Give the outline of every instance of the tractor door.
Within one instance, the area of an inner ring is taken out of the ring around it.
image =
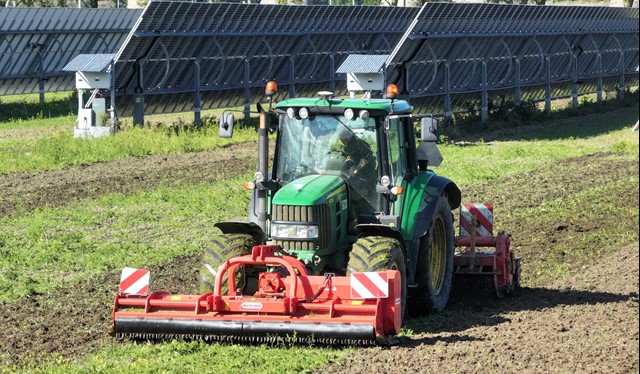
[[[416,171],[415,156],[415,134],[413,129],[411,116],[389,116],[386,121],[385,126],[385,143],[387,150],[387,164],[386,171],[391,179],[391,185],[400,187],[405,191],[407,187],[407,182],[411,180],[415,175]],[[402,216],[402,208],[403,200],[392,194],[389,195],[389,214],[398,216]]]

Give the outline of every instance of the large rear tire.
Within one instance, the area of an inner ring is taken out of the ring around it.
[[[403,253],[401,244],[397,240],[386,237],[381,237],[371,236],[358,239],[353,245],[349,255],[348,268],[349,273],[360,272],[376,272],[388,270],[396,270],[400,272],[402,289],[401,294],[402,321],[404,319],[407,297],[406,270],[405,257]]]
[[[411,316],[418,317],[443,310],[448,303],[452,285],[454,248],[454,234],[453,219],[447,195],[443,194],[439,199],[430,229],[425,236],[421,237],[415,279],[418,286],[411,291],[409,312]]]
[[[215,237],[211,242],[209,247],[203,250],[202,265],[199,272],[200,284],[200,292],[212,292],[214,288],[218,268],[223,262],[232,257],[250,254],[253,246],[257,244],[250,234],[236,233],[232,234],[221,234]],[[249,272],[244,269],[238,272],[241,276],[236,279],[236,285],[240,287],[244,290],[250,288],[251,278]],[[223,282],[223,293],[227,292],[227,274],[224,275]]]

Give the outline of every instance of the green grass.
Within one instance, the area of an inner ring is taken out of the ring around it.
[[[217,136],[218,127],[208,126],[198,130],[189,130],[157,129],[133,127],[119,132],[112,136],[90,139],[74,139],[71,131],[57,131],[50,136],[38,138],[34,140],[21,140],[0,142],[0,174],[42,170],[52,170],[75,166],[79,164],[113,160],[149,155],[199,151],[224,146],[229,144],[254,140],[257,136],[254,129],[242,128],[234,130],[234,139],[222,139]]]
[[[441,144],[440,148],[444,158],[442,166],[435,168],[436,172],[453,180],[460,186],[481,183],[552,165],[554,161],[599,152],[609,151],[633,154],[638,152],[637,136],[633,135],[630,130],[638,116],[637,107],[601,115],[568,119],[556,121],[542,128],[536,128],[534,132],[521,134],[512,129],[504,130],[502,136],[507,140],[487,142],[480,140],[474,143],[461,145],[455,144]]]
[[[539,260],[544,263],[534,267],[535,273],[528,276],[531,284],[542,284],[546,281],[567,276],[576,271],[576,265],[585,264],[590,260],[607,254],[621,246],[638,240],[638,230],[639,214],[638,207],[628,204],[620,204],[619,196],[625,191],[634,191],[636,195],[640,189],[638,175],[611,179],[607,183],[573,194],[568,194],[559,199],[543,202],[538,206],[514,212],[513,220],[543,227],[555,228],[558,222],[566,222],[581,226],[580,231],[555,242],[549,247],[549,238],[544,235],[533,238],[530,245],[534,247],[546,248],[547,253]],[[627,217],[624,219],[609,219],[605,217]]]
[[[0,301],[14,300],[30,294],[44,293],[61,284],[83,279],[95,274],[129,266],[141,267],[168,262],[177,257],[197,253],[202,249],[214,233],[213,223],[231,219],[242,219],[248,205],[249,193],[243,190],[242,184],[250,175],[235,179],[220,181],[215,183],[171,188],[162,187],[152,191],[142,191],[127,197],[117,194],[106,195],[94,200],[88,200],[62,208],[44,209],[17,217],[0,219]]]
[[[40,104],[39,95],[37,94],[13,95],[0,97],[0,129],[10,127],[15,125],[42,126],[47,122],[39,120],[71,117],[77,112],[77,92],[71,92],[66,92],[46,93],[44,104]]]
[[[293,346],[283,347],[228,345],[210,344],[199,342],[183,342],[174,341],[164,344],[147,344],[125,343],[110,345],[101,349],[98,353],[78,360],[66,360],[62,358],[52,358],[48,364],[22,368],[22,370],[37,373],[136,373],[292,373],[300,373],[334,360],[346,352],[336,349]]]

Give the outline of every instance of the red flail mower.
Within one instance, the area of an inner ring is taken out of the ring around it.
[[[113,330],[116,336],[154,340],[172,338],[220,341],[277,342],[281,339],[296,342],[315,342],[323,344],[351,344],[356,345],[389,344],[401,327],[401,303],[400,272],[394,271],[356,273],[346,276],[316,276],[308,275],[304,265],[294,257],[279,255],[280,247],[273,245],[254,246],[251,254],[230,258],[220,266],[213,291],[198,295],[174,295],[162,292],[147,293],[149,272],[137,269],[125,269],[113,313]],[[277,267],[278,271],[260,273],[258,280],[258,291],[249,297],[236,291],[236,272],[245,265]],[[229,291],[223,292],[225,278]]]

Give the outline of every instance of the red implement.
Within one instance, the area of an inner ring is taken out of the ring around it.
[[[304,265],[294,257],[277,255],[281,250],[280,246],[261,245],[253,248],[252,254],[229,259],[219,267],[213,291],[200,295],[174,295],[162,292],[156,292],[146,296],[120,294],[116,297],[113,315],[113,331],[118,336],[148,339],[178,338],[223,341],[274,341],[284,338],[300,342],[359,344],[389,344],[389,337],[399,333],[401,320],[401,296],[400,273],[396,271],[388,271],[380,273],[360,273],[374,278],[378,287],[387,288],[383,294],[377,289],[365,298],[353,298],[351,277],[326,275],[322,276],[307,275]],[[261,273],[258,280],[258,291],[253,295],[243,295],[236,290],[235,274],[244,265],[263,265],[276,271]],[[222,295],[223,277],[228,272],[228,294]]]
[[[456,247],[465,247],[462,252],[456,252],[454,259],[454,274],[469,275],[479,275],[492,276],[497,296],[502,297],[510,293],[519,286],[520,260],[510,248],[511,238],[502,231],[497,236],[493,236],[493,206],[489,204],[462,204],[460,213],[461,235],[455,242]],[[477,246],[488,250],[477,251]]]

